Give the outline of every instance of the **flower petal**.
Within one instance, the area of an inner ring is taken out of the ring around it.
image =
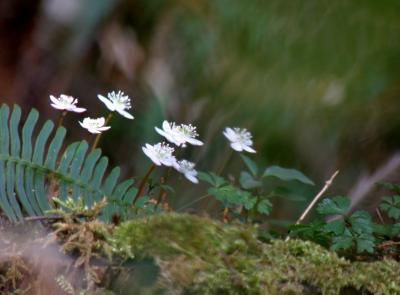
[[[168,132],[172,130],[170,125],[168,121],[164,120],[162,126],[165,131]]]
[[[157,127],[155,127],[156,132],[163,136],[170,142],[178,146],[182,143],[178,140],[176,140],[176,138],[171,134],[165,131],[160,129]]]
[[[187,173],[183,175],[187,178],[187,179],[193,183],[197,183],[196,184],[200,182],[198,180],[195,175],[196,174],[191,173]]]
[[[169,157],[165,159],[160,159],[161,163],[165,165],[166,166],[171,167],[175,167],[176,164],[177,166],[177,162],[175,157],[174,156],[170,156],[172,157]]]
[[[82,113],[86,111],[86,109],[84,108],[74,107],[70,107],[72,108],[67,108],[68,111],[70,111],[78,113]]]
[[[243,147],[240,143],[236,142],[232,142],[230,145],[232,148],[233,149],[240,152],[243,151]]]
[[[101,127],[97,127],[96,129],[100,131],[106,131],[110,129],[112,127],[108,126],[105,126]]]
[[[152,162],[158,166],[162,165],[161,164],[161,162],[155,157],[154,156],[150,149],[145,147],[142,147],[142,150],[145,154],[147,156],[152,160]],[[151,145],[150,147],[152,148]]]
[[[252,148],[250,146],[244,145],[243,148],[245,151],[252,153],[256,153],[256,151]]]
[[[58,99],[52,95],[50,95],[50,100],[55,104],[59,104],[60,103]]]
[[[203,145],[203,142],[194,138],[187,138],[186,141],[191,144],[194,145],[199,146]]]
[[[49,104],[54,108],[60,110],[65,110],[65,107],[58,104]]]
[[[103,102],[110,111],[115,111],[115,108],[113,103],[105,97],[99,94],[97,97]]]
[[[129,113],[124,110],[118,109],[116,109],[117,112],[123,116],[128,119],[134,119],[134,117]]]
[[[91,133],[94,134],[99,134],[102,132],[98,130],[99,129],[91,128],[86,129]]]
[[[228,127],[226,128],[225,129],[223,133],[226,138],[230,141],[235,141],[236,139],[236,134],[233,130],[233,129]]]

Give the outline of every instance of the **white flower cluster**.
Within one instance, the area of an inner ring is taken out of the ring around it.
[[[197,175],[198,173],[195,169],[195,164],[187,160],[180,160],[179,162],[173,154],[174,149],[165,143],[158,143],[152,146],[148,144],[142,148],[144,153],[152,160],[155,165],[163,165],[175,168],[179,172],[183,174],[188,180],[194,183],[198,183]],[[185,147],[189,144],[199,146],[204,144],[199,140],[195,138],[199,136],[194,126],[185,124],[178,125],[173,122],[164,121],[162,125],[162,129],[155,127],[156,132],[165,137],[169,142],[174,144],[179,147]]]
[[[175,149],[165,142],[161,142],[154,145],[146,144],[142,149],[145,154],[151,159],[154,164],[158,166],[162,165],[175,168],[179,172],[183,174],[188,180],[194,183],[198,183],[197,175],[198,173],[195,169],[195,164],[187,160],[177,160],[173,154]],[[173,122],[169,122],[165,120],[162,124],[162,128],[155,127],[156,132],[163,136],[168,141],[178,147],[184,148],[188,144],[196,146],[200,146],[204,143],[196,138],[200,135],[197,132],[196,127],[190,124],[177,124]],[[128,119],[135,119],[128,111],[132,108],[130,97],[121,91],[107,93],[107,97],[99,94],[98,97],[106,106],[112,112],[116,112]],[[230,145],[233,150],[240,152],[244,151],[254,153],[252,135],[247,129],[226,127],[222,134],[230,141]],[[51,106],[59,110],[79,113],[86,112],[85,108],[77,107],[78,99],[64,94],[61,94],[58,98],[52,95],[50,96]],[[111,128],[110,126],[105,126],[107,122],[104,117],[96,118],[85,117],[79,124],[93,134],[98,134]]]
[[[99,94],[98,97],[106,106],[112,112],[116,111],[117,112],[126,118],[131,119],[135,119],[132,115],[126,111],[132,108],[131,99],[121,91],[115,92],[114,91],[107,94],[107,98]],[[85,112],[87,109],[77,107],[78,99],[67,95],[61,94],[58,98],[50,94],[51,106],[54,108],[59,110],[68,111],[79,113]],[[110,126],[105,126],[106,120],[102,117],[93,119],[89,117],[87,117],[82,120],[84,121],[78,123],[89,132],[94,134],[98,134],[111,128]]]

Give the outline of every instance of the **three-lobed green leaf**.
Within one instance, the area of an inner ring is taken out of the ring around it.
[[[400,218],[400,195],[396,195],[392,196],[387,196],[382,199],[382,203],[380,205],[381,210],[387,212],[388,216],[396,220],[399,220]]]
[[[349,199],[345,197],[339,197],[341,196],[330,199],[327,198],[321,201],[321,202],[317,207],[317,211],[322,215],[344,215],[347,211],[350,205],[350,199]]]

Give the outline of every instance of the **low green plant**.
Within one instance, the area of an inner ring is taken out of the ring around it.
[[[22,137],[19,132],[20,127],[21,111],[20,107],[15,104],[11,114],[8,105],[3,105],[0,109],[0,206],[4,214],[13,222],[22,222],[26,214],[30,216],[41,215],[53,207],[53,197],[58,197],[61,201],[71,197],[76,200],[80,196],[87,207],[106,196],[108,202],[108,207],[104,209],[103,220],[110,220],[112,214],[119,212],[120,207],[114,206],[114,202],[124,201],[130,204],[137,190],[133,185],[133,180],[129,179],[119,184],[120,168],[116,166],[107,177],[106,172],[108,164],[108,158],[101,155],[100,148],[88,152],[89,145],[86,141],[82,141],[69,144],[61,154],[66,131],[65,127],[57,127],[54,133],[54,123],[48,120],[39,131],[37,136],[34,136],[34,130],[40,114],[34,108],[29,114],[22,127]]]
[[[294,225],[290,227],[290,236],[313,241],[340,253],[346,256],[353,256],[361,254],[368,254],[377,255],[377,247],[381,244],[396,238],[400,235],[400,227],[398,223],[390,224],[378,224],[372,221],[371,214],[365,211],[360,210],[349,213],[350,199],[348,198],[339,196],[331,199],[325,198],[317,207],[317,211],[325,220],[317,220],[307,224]],[[380,206],[382,210],[387,212],[389,216],[394,217],[398,204],[394,201],[392,197],[385,197]]]
[[[222,208],[234,210],[231,213],[241,213],[240,217],[250,217],[258,214],[266,216],[270,214],[273,206],[271,198],[277,194],[271,188],[269,192],[264,183],[265,179],[271,177],[277,178],[284,181],[298,181],[307,185],[315,185],[310,179],[298,170],[284,168],[277,166],[271,166],[266,168],[262,171],[252,159],[240,153],[240,156],[247,169],[240,172],[240,176],[237,184],[230,182],[224,178],[212,172],[207,173],[203,172],[199,172],[199,179],[211,185],[207,192],[222,204]]]

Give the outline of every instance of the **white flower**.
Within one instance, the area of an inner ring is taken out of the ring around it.
[[[172,166],[176,166],[176,159],[173,155],[174,149],[167,144],[163,143],[158,143],[154,145],[146,144],[146,147],[142,147],[143,152],[158,166],[163,165],[171,167]]]
[[[50,100],[52,101],[51,106],[59,110],[70,111],[78,113],[81,113],[86,111],[86,109],[77,107],[76,104],[78,103],[78,99],[74,98],[74,97],[62,94],[58,98],[52,95],[50,95]]]
[[[256,152],[251,146],[253,145],[252,136],[248,130],[244,128],[243,129],[239,128],[233,128],[226,127],[223,133],[226,138],[231,142],[230,145],[233,149],[240,152],[244,150],[245,151],[252,153],[256,153]]]
[[[98,97],[107,107],[110,111],[116,111],[120,114],[126,118],[130,119],[134,119],[134,117],[129,113],[125,111],[131,109],[131,101],[128,95],[125,95],[124,92],[120,91],[119,90],[116,94],[114,91],[107,94],[107,98],[99,94]]]
[[[187,142],[193,145],[203,145],[203,141],[197,140],[198,134],[195,127],[190,124],[188,125],[185,124],[177,125],[174,123],[169,123],[168,121],[164,121],[162,125],[163,130],[155,126],[155,129],[159,134],[163,136],[169,141],[175,145],[185,147]]]
[[[185,160],[181,160],[176,163],[177,165],[174,166],[176,170],[183,174],[188,180],[194,183],[198,183],[199,182],[197,178],[197,176],[198,172],[194,169],[195,165],[195,164],[189,161]]]
[[[78,121],[82,127],[86,129],[91,133],[96,134],[98,134],[111,128],[110,126],[103,126],[105,125],[105,121],[104,117],[99,117],[101,118],[93,119],[88,117],[83,119],[83,122]]]

